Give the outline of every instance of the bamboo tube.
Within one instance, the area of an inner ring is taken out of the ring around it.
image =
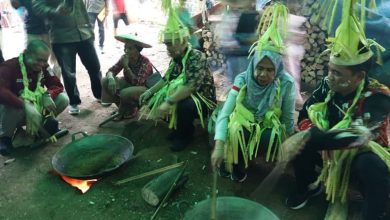
[[[211,220],[217,220],[217,188],[217,173],[215,170],[213,173],[213,184],[212,189],[211,212]]]
[[[162,168],[159,168],[155,170],[143,173],[143,174],[138,175],[128,178],[118,181],[113,184],[118,185],[119,185],[135,180],[143,178],[149,176],[164,172],[181,166],[185,163],[184,162],[180,162],[180,163],[173,164]]]

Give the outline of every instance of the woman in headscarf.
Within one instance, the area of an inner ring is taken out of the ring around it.
[[[245,170],[248,165],[248,161],[258,156],[260,152],[266,153],[266,160],[273,160],[277,152],[277,147],[284,139],[289,134],[293,132],[295,100],[294,80],[284,69],[281,54],[272,51],[264,50],[259,54],[255,54],[246,71],[237,76],[227,99],[217,119],[215,138],[216,142],[212,157],[212,166],[215,168],[220,167],[219,174],[222,176],[229,177],[233,180],[241,182],[245,180],[246,176]],[[226,172],[226,168],[220,165],[224,158],[227,166],[233,165],[230,173]]]
[[[216,142],[214,150],[212,154],[211,161],[214,170],[219,167],[219,172],[220,176],[229,177],[235,181],[241,182],[245,180],[247,176],[245,170],[248,167],[249,161],[257,157],[260,153],[264,152],[266,161],[273,161],[276,157],[279,147],[285,138],[293,132],[295,101],[295,92],[294,79],[284,70],[281,53],[284,47],[278,29],[278,21],[282,18],[287,18],[287,8],[283,5],[279,4],[275,4],[263,14],[273,13],[269,27],[262,35],[256,45],[252,48],[253,55],[246,71],[236,76],[234,83],[226,101],[216,121],[215,138]]]

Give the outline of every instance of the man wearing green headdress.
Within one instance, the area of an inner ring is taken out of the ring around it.
[[[61,113],[67,107],[69,100],[59,79],[52,73],[47,70],[48,66],[47,62],[50,54],[50,48],[44,41],[38,40],[34,40],[29,43],[25,51],[15,58],[5,61],[0,67],[0,154],[3,155],[9,154],[13,148],[12,143],[16,129],[26,125],[26,132],[32,136],[42,137],[41,128],[45,128],[51,135],[59,131],[58,126],[58,122],[52,117],[47,121],[45,116],[52,114],[55,116]]]
[[[362,213],[363,220],[385,219],[385,211],[388,201],[390,176],[389,172],[390,164],[389,144],[387,134],[387,129],[389,121],[388,116],[390,112],[390,92],[389,88],[366,76],[371,65],[373,53],[370,48],[373,44],[380,48],[374,41],[365,38],[363,26],[351,9],[354,1],[344,1],[342,21],[337,30],[335,38],[328,39],[331,43],[329,70],[328,74],[305,103],[299,115],[298,126],[301,132],[287,140],[291,151],[296,151],[297,156],[292,160],[297,184],[296,190],[286,199],[286,205],[293,209],[300,209],[305,205],[310,197],[320,194],[323,182],[326,190],[327,200],[331,201],[325,219],[346,219],[348,211],[347,207],[349,183],[356,183],[365,200],[363,204]],[[322,167],[320,174],[316,172],[316,167]]]
[[[202,126],[204,126],[204,120],[213,109],[216,102],[214,81],[207,64],[205,55],[201,52],[195,49],[187,42],[190,35],[188,29],[183,25],[170,1],[162,1],[168,12],[168,19],[167,24],[161,35],[162,42],[166,45],[169,56],[172,58],[170,62],[169,67],[163,78],[155,85],[140,96],[140,104],[147,104],[140,110],[141,116],[146,114],[147,117],[156,118],[163,117],[169,115],[169,128],[176,129],[168,137],[172,142],[171,150],[176,151],[183,150],[189,143],[192,138],[194,131],[194,127],[193,123],[195,118],[200,118]]]

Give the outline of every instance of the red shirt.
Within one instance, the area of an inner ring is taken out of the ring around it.
[[[131,80],[125,73],[124,77],[127,82],[130,83],[135,86],[145,86],[145,83],[147,79],[153,72],[153,68],[151,63],[148,58],[142,55],[141,54],[137,62],[134,66],[131,66],[129,62],[129,67],[132,71],[137,77],[137,78]],[[113,74],[115,76],[124,68],[120,59],[116,64],[109,69]]]
[[[16,108],[23,108],[23,102],[19,95],[23,91],[24,87],[23,83],[23,79],[18,60],[18,58],[13,58],[6,61],[0,65],[0,104],[12,106]],[[52,76],[47,70],[43,70],[43,77],[41,81],[41,85],[47,88],[47,91],[51,96],[54,100],[58,94],[64,91],[64,87],[60,81],[56,76]],[[30,82],[29,84],[29,88],[31,91],[35,91],[37,82],[38,73],[34,72],[26,65],[27,75]]]
[[[116,13],[124,13],[126,12],[124,0],[114,0],[114,8]]]

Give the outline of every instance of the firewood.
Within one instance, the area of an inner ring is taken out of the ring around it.
[[[203,45],[203,49],[204,48],[207,50],[210,48],[211,44],[210,42],[206,41],[205,41]]]
[[[202,36],[203,38],[207,36],[207,33],[210,31],[203,29],[202,32]]]
[[[314,0],[307,0],[305,1],[306,5],[306,6],[310,6],[316,1]]]
[[[320,70],[324,69],[324,65],[322,65],[317,62],[316,61],[316,65],[315,68]],[[319,59],[315,60],[317,61],[321,60]]]
[[[304,45],[304,49],[307,51],[311,49],[311,44],[308,42],[307,41]]]
[[[311,29],[312,27],[312,26],[309,21],[307,21],[304,23],[304,27],[308,28],[306,29]]]
[[[319,33],[323,31],[319,28],[320,27],[316,25],[314,26],[313,27],[313,31],[317,33]]]
[[[325,40],[326,38],[326,36],[324,32],[320,32],[318,35],[319,39]]]
[[[309,22],[313,25],[317,24],[317,21],[314,16],[312,16],[309,18]]]
[[[311,62],[312,62],[316,59],[315,58],[311,56],[312,57],[308,57],[307,60]]]
[[[319,9],[320,4],[319,3],[318,1],[317,1],[313,3],[311,7],[313,9]]]

